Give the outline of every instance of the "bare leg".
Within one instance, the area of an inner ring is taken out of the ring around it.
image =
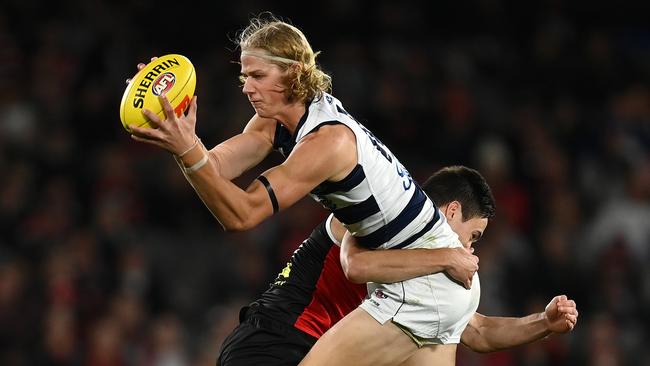
[[[369,365],[375,366],[386,365],[397,365],[404,361],[418,349],[415,343],[401,330],[390,321],[382,325],[373,318],[361,308],[357,308],[341,320],[321,337],[300,364],[302,366],[329,365],[352,365],[356,366]]]
[[[428,366],[432,365],[441,366],[451,366],[455,365],[457,344],[449,344],[447,345],[429,345],[417,350],[413,355],[404,362],[399,365],[401,366]]]

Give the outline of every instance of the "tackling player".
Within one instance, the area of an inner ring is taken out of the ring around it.
[[[348,281],[339,261],[339,243],[346,229],[331,215],[326,222],[320,224],[295,252],[287,266],[261,297],[241,310],[240,324],[223,343],[217,364],[221,366],[258,365],[297,365],[321,335],[348,313],[354,310],[366,295],[366,286]],[[474,351],[487,352],[508,348],[538,340],[551,333],[563,333],[572,329],[578,319],[574,302],[563,297],[555,297],[543,312],[520,318],[487,317],[475,312],[463,332],[460,341]],[[482,182],[478,172],[465,167],[458,166],[445,168],[437,172],[422,187],[439,206],[454,231],[467,246],[473,245],[485,228],[480,214],[463,217],[463,212],[471,212],[481,205],[481,197],[467,195],[476,190],[471,181]],[[395,282],[419,275],[441,271],[442,266],[420,260],[418,257],[426,256],[430,250],[415,250],[390,253],[382,251],[372,252],[373,258],[357,258],[356,269],[345,268],[357,282]],[[438,363],[455,356],[455,345],[444,349],[422,348],[407,362],[412,365]]]

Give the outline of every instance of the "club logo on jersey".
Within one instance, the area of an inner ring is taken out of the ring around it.
[[[176,80],[174,74],[170,72],[166,72],[157,77],[152,86],[152,91],[154,95],[159,96],[165,95],[174,85]]]
[[[280,286],[284,285],[284,284],[289,277],[291,272],[292,263],[288,262],[286,267],[279,273],[275,281],[274,282],[275,285]]]
[[[381,289],[376,289],[374,292],[374,296],[381,299],[385,299],[389,297],[380,290]]]

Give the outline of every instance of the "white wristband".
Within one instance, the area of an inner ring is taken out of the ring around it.
[[[181,158],[191,151],[192,150],[197,146],[200,140],[199,138],[195,136],[195,138],[194,142],[191,146],[181,153],[176,156],[180,158]]]
[[[208,161],[208,155],[203,153],[203,157],[197,162],[191,166],[189,167],[183,167],[184,172],[187,174],[191,174],[195,172],[204,166]]]

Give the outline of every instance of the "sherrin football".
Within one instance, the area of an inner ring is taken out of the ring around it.
[[[168,54],[152,61],[139,71],[130,81],[123,94],[120,107],[120,118],[125,129],[130,132],[130,126],[152,127],[142,112],[143,107],[158,115],[161,119],[165,119],[165,114],[159,96],[166,95],[177,116],[181,116],[189,105],[194,94],[196,82],[195,68],[187,57],[177,54]]]

